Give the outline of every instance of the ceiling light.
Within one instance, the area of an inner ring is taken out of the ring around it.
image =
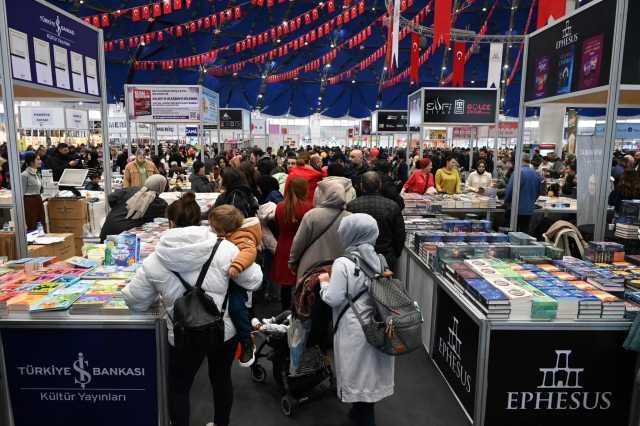
[[[486,11],[486,7],[483,7],[482,11]]]
[[[322,81],[324,81],[323,77],[321,80]]]
[[[266,75],[262,75],[262,78],[265,79],[266,77]]]
[[[505,80],[500,81],[503,83],[505,83]]]
[[[334,44],[330,44],[332,45],[329,47],[333,48],[334,46]]]
[[[372,7],[372,11],[375,11],[375,7]]]
[[[330,66],[330,64],[327,64],[327,68],[331,67]]]
[[[262,95],[260,94],[257,96],[260,98],[262,98]]]
[[[308,45],[308,42],[305,41],[305,46]]]
[[[513,45],[509,44],[509,48],[513,47],[511,46]]]
[[[286,19],[284,22],[283,20],[283,25],[286,25],[287,23]]]
[[[83,4],[84,3],[83,0],[80,0],[80,4]]]
[[[505,70],[506,69],[510,67],[508,65],[504,65]]]
[[[377,103],[376,108],[379,108],[381,106],[378,104]]]
[[[352,83],[354,84],[357,82],[354,80],[352,80]]]
[[[279,39],[277,39],[277,43],[280,43],[282,41]]]
[[[443,70],[446,70],[448,68],[444,67],[443,66]]]
[[[504,98],[501,98],[501,101],[504,102]]]
[[[448,49],[450,52],[451,48],[451,47],[449,47]]]
[[[318,99],[321,100],[323,98],[319,97]]]
[[[83,102],[79,102],[80,107],[82,104],[83,106]]]
[[[387,67],[385,65],[383,69],[386,70],[387,70]]]
[[[473,80],[471,80],[471,84],[474,84],[476,82]]]

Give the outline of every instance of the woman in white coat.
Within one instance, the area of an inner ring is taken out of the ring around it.
[[[338,394],[342,401],[354,404],[350,414],[358,426],[375,426],[374,403],[393,394],[394,386],[394,358],[379,351],[367,342],[364,332],[352,309],[349,308],[339,322],[337,331],[334,337],[334,348]],[[372,281],[362,273],[355,275],[355,264],[347,258],[339,257],[333,264],[331,277],[325,273],[318,277],[321,283],[320,298],[333,308],[333,321],[336,322],[339,314],[348,303],[346,297],[348,293],[352,298],[370,285]],[[374,270],[381,271],[381,265],[378,257],[374,250],[374,245],[378,236],[378,227],[376,221],[368,214],[354,214],[342,219],[338,232],[347,253],[355,253]],[[369,293],[365,292],[355,303],[365,323],[369,322],[373,313],[373,301]]]
[[[171,271],[178,272],[188,284],[194,285],[204,264],[209,258],[218,238],[206,227],[200,226],[200,210],[193,193],[186,193],[181,199],[171,204],[166,212],[172,228],[163,234],[154,253],[146,259],[132,281],[122,292],[127,305],[134,311],[144,311],[161,295],[168,313],[173,317],[174,302],[184,294],[184,287]],[[206,356],[208,360],[209,377],[213,389],[215,414],[213,423],[207,425],[229,426],[233,395],[231,368],[238,345],[235,328],[227,310],[224,315],[225,333],[225,342],[221,349],[212,354],[192,355],[174,348],[173,322],[167,321],[169,344],[168,393],[168,406],[172,426],[189,426],[190,403],[189,392],[194,379]],[[228,287],[228,268],[240,250],[233,244],[225,240],[220,243],[204,280],[202,287],[221,310]],[[249,291],[257,291],[262,281],[262,273],[258,265],[253,264],[239,275],[234,282]]]

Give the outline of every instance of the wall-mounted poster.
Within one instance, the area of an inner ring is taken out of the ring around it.
[[[602,58],[603,40],[604,36],[602,34],[584,41],[582,55],[582,62],[580,76],[579,90],[589,89],[597,86],[599,80]]]
[[[543,57],[536,60],[536,69],[535,80],[534,99],[540,99],[547,97],[547,92],[549,73],[550,57],[551,56],[547,55]]]
[[[557,87],[556,94],[559,95],[570,93],[573,73],[574,51],[574,46],[572,45],[558,51],[559,52],[557,78]]]

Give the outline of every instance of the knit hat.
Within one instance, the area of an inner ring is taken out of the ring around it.
[[[419,164],[421,169],[423,169],[427,167],[431,164],[431,160],[427,158],[420,160]]]
[[[329,165],[327,169],[327,175],[330,176],[336,176],[343,177],[344,175],[344,166],[343,166],[339,163],[334,162]]]

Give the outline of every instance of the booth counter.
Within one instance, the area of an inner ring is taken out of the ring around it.
[[[398,278],[404,281],[411,296],[418,304],[423,314],[423,344],[474,426],[596,424],[619,425],[638,425],[639,404],[635,379],[639,364],[637,354],[623,349],[622,345],[629,332],[631,320],[582,320],[550,321],[528,320],[490,320],[462,295],[454,287],[444,276],[431,270],[413,251],[406,247],[397,264]]]
[[[10,426],[23,426],[49,424],[62,424],[71,426],[102,425],[158,426],[169,424],[166,400],[167,336],[163,316],[101,316],[78,315],[57,319],[33,319],[28,316],[18,319],[0,319],[0,364],[2,375],[0,382],[3,413],[0,419],[0,424]]]

